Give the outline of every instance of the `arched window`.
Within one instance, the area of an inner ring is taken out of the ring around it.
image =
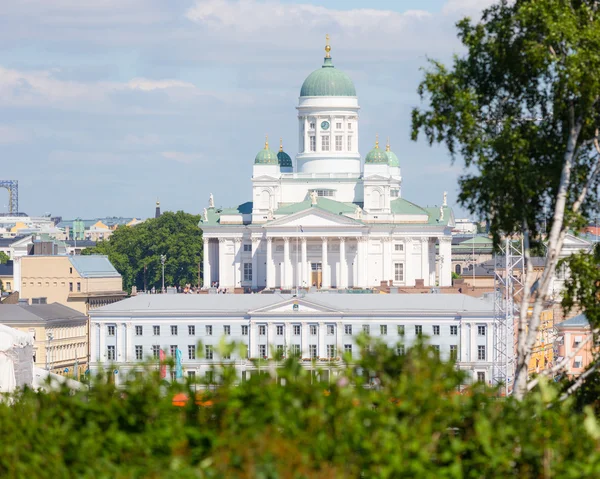
[[[269,191],[265,190],[263,190],[261,194],[261,208],[264,209],[270,209],[271,207],[271,195]]]
[[[378,190],[373,190],[372,193],[372,207],[376,209],[380,209],[382,208],[383,198],[380,191]]]
[[[458,275],[460,275],[462,270],[460,263],[459,265],[458,263],[455,267],[455,273]]]

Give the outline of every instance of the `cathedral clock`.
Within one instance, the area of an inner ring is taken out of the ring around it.
[[[324,130],[328,130],[329,129],[330,123],[327,121],[323,121],[321,124],[321,128]]]

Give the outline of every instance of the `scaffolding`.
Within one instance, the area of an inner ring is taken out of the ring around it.
[[[9,212],[12,216],[19,212],[18,197],[18,180],[0,180],[0,187],[8,189],[9,195]]]
[[[495,255],[494,284],[494,322],[493,326],[494,338],[493,373],[493,385],[499,385],[503,388],[504,396],[508,396],[512,393],[515,371],[516,347],[515,324],[518,319],[518,304],[524,290],[525,270],[523,243],[522,238],[515,240],[506,238]]]

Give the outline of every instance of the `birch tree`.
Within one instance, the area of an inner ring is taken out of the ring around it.
[[[453,161],[464,161],[465,172],[459,179],[459,202],[472,213],[489,220],[494,241],[498,244],[501,237],[516,235],[523,238],[526,273],[525,289],[520,301],[514,395],[520,399],[527,393],[527,369],[540,324],[540,313],[551,297],[552,279],[567,232],[585,225],[598,201],[600,148],[598,141],[600,123],[600,2],[589,0],[502,0],[483,12],[479,22],[466,18],[457,23],[458,36],[464,47],[463,53],[456,55],[450,67],[431,59],[418,90],[422,100],[422,106],[413,110],[413,140],[422,132],[428,142],[445,144]],[[532,246],[543,240],[547,245],[545,268],[533,298],[531,292],[533,277],[530,259]],[[548,224],[547,236],[542,238],[541,225]]]

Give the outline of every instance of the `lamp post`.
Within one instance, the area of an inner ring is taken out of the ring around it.
[[[162,255],[161,254],[160,259],[162,266],[162,291],[164,294],[165,290],[165,284],[164,279],[165,269],[166,255]]]
[[[53,338],[53,334],[54,333],[50,332],[47,335],[47,341],[46,362],[46,370],[50,371],[51,364],[50,357],[51,345]]]

